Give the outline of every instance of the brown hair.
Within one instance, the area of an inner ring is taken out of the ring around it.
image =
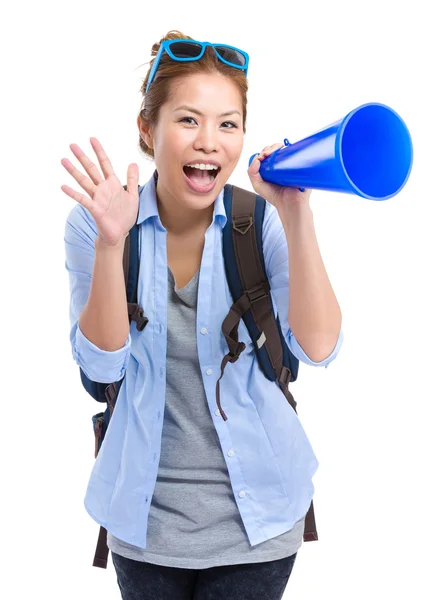
[[[194,39],[175,30],[171,30],[160,41],[152,46],[152,56],[149,69],[140,88],[143,98],[139,115],[142,123],[147,126],[157,124],[160,108],[168,99],[171,92],[171,84],[172,80],[192,74],[203,73],[220,73],[234,82],[240,90],[243,110],[243,133],[246,129],[247,100],[248,83],[245,73],[222,62],[217,58],[212,48],[207,48],[202,58],[197,61],[183,62],[173,61],[165,52],[160,61],[155,78],[151,84],[147,94],[145,92],[149,75],[157,53],[163,41],[178,39]],[[154,158],[153,150],[148,147],[140,135],[139,140],[139,147],[145,155]]]

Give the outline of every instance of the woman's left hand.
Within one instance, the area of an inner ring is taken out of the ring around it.
[[[285,146],[281,143],[277,143],[266,147],[255,157],[248,169],[248,174],[255,192],[277,208],[279,209],[283,203],[289,203],[303,205],[309,205],[309,201],[312,189],[306,189],[302,192],[296,187],[282,186],[266,182],[261,176],[259,172],[260,166],[263,159],[271,154],[276,150]]]

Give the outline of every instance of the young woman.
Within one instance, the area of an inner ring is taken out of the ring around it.
[[[125,191],[98,139],[90,138],[101,172],[76,144],[69,146],[89,176],[84,175],[66,159],[61,162],[87,195],[62,185],[63,192],[78,202],[67,219],[65,243],[71,290],[70,316],[73,357],[91,380],[101,382],[123,381],[110,425],[92,471],[85,499],[86,511],[109,532],[107,538],[123,599],[281,599],[302,540],[305,519],[314,491],[312,478],[319,464],[298,418],[276,383],[262,375],[246,325],[241,320],[238,339],[247,345],[237,362],[228,365],[219,389],[227,419],[216,405],[215,390],[223,356],[229,351],[220,327],[233,302],[226,281],[222,250],[222,229],[226,221],[222,192],[241,155],[245,134],[248,54],[234,47],[197,42],[173,31],[152,47],[153,60],[142,87],[143,105],[137,120],[142,151],[156,162],[154,176],[138,190],[138,165],[129,165]],[[311,191],[270,185],[259,176],[260,161],[282,145],[272,144],[253,160],[248,171],[254,190],[267,200],[263,231],[264,257],[275,311],[279,316],[284,337],[295,356],[307,364],[326,367],[336,356],[342,343],[341,314],[318,248],[309,201]],[[136,220],[140,225],[140,267],[138,295],[149,322],[142,332],[129,322],[122,264],[124,240]]]

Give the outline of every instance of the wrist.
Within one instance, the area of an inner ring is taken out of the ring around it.
[[[122,252],[124,248],[125,244],[125,240],[128,234],[122,238],[115,244],[107,244],[100,235],[97,236],[95,242],[95,250],[103,252],[103,251],[110,252]]]
[[[280,218],[285,229],[292,227],[298,222],[308,220],[313,221],[313,212],[309,204],[310,203],[294,202],[286,202],[276,207]]]

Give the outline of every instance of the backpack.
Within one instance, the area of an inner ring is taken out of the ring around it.
[[[268,379],[277,383],[296,414],[296,403],[288,388],[290,382],[296,381],[300,361],[291,353],[282,334],[279,317],[275,318],[270,293],[270,285],[266,275],[263,251],[262,230],[266,202],[261,196],[227,183],[224,188],[224,202],[227,218],[227,222],[223,230],[223,252],[227,280],[234,303],[222,324],[222,331],[230,349],[221,362],[221,374],[216,387],[217,402],[223,418],[227,418],[220,404],[219,383],[228,362],[236,362],[246,345],[238,340],[238,325],[242,317],[253,342],[260,368]],[[142,331],[148,322],[143,309],[137,302],[137,290],[139,271],[139,226],[135,223],[126,238],[123,259],[129,320],[135,322],[137,331]],[[96,414],[92,417],[95,440],[95,459],[98,454],[110,421],[123,379],[109,384],[92,382],[80,368],[82,383],[87,392],[96,400],[107,404],[105,411]],[[106,568],[109,549],[106,542],[107,530],[100,526],[93,566]],[[312,500],[305,518],[304,542],[318,540]]]

